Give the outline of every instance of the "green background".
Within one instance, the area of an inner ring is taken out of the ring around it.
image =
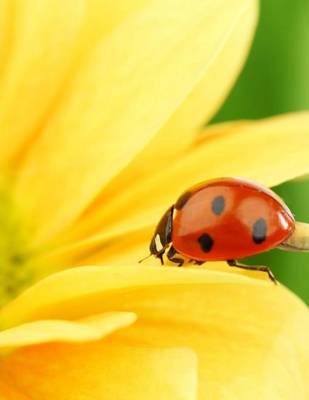
[[[248,61],[237,83],[226,102],[215,118],[214,122],[247,118],[253,119],[262,118],[283,113],[309,109],[309,0],[261,0],[260,19],[253,45]],[[291,253],[278,250],[274,250],[251,258],[245,261],[252,264],[261,264],[270,266],[278,280],[290,288],[309,304],[309,253]],[[309,180],[299,180],[283,184],[273,189],[282,197],[295,215],[296,219],[309,223]]]

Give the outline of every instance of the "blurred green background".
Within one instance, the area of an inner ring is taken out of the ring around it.
[[[223,107],[214,119],[215,122],[228,120],[248,118],[262,118],[283,113],[309,109],[309,0],[261,0],[260,17],[258,28],[248,61],[235,87]],[[291,253],[278,250],[274,250],[252,258],[245,261],[252,264],[262,264],[270,266],[278,280],[290,288],[309,304],[309,253]],[[295,215],[296,219],[309,223],[309,180],[299,180],[283,184],[273,189],[282,197]]]

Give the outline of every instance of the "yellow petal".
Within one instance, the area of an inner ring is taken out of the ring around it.
[[[0,4],[0,24],[1,28],[0,37],[0,82],[1,80],[1,74],[2,70],[5,66],[7,59],[10,41],[11,37],[10,36],[12,32],[12,2],[9,0],[2,0]]]
[[[12,323],[50,316],[75,318],[94,313],[110,310],[125,311],[130,310],[138,315],[138,321],[133,325],[106,338],[108,351],[120,348],[122,343],[137,348],[146,347],[148,353],[153,348],[191,348],[198,357],[199,398],[237,399],[246,400],[254,394],[258,399],[287,400],[294,398],[304,400],[308,399],[308,381],[309,349],[308,344],[309,320],[307,307],[298,299],[282,287],[228,274],[175,268],[91,267],[66,271],[50,277],[28,290],[2,312],[1,317]],[[23,370],[23,363],[39,360],[49,359],[47,353],[54,354],[52,361],[44,365],[55,365],[57,357],[61,360],[60,365],[69,366],[61,356],[64,346],[55,345],[50,346],[35,346],[2,363],[2,376],[17,387],[17,381],[25,385],[38,374],[39,367],[30,372],[23,381],[15,372]],[[99,344],[86,344],[88,350],[82,353],[83,364],[73,357],[84,345],[69,347],[73,365],[85,365],[85,354],[91,357],[93,353],[98,355],[89,374],[82,374],[87,383],[96,369],[100,370],[102,356],[98,349]],[[33,298],[41,300],[35,305]],[[139,382],[144,385],[144,378]],[[67,367],[68,372],[74,369]],[[51,374],[47,373],[47,381]],[[108,366],[113,365],[109,360]]]
[[[228,2],[224,0],[194,0],[189,3],[184,0],[156,0],[148,4],[140,11],[129,17],[89,54],[87,61],[81,65],[80,70],[68,85],[58,110],[46,126],[39,139],[31,149],[18,177],[17,196],[29,206],[28,212],[32,217],[32,228],[37,239],[44,240],[61,229],[80,213],[107,183],[134,157],[168,120],[204,77],[215,54],[226,38],[228,33],[226,28],[238,23],[239,18],[253,1],[235,0]]]
[[[281,287],[237,284],[204,285],[164,287],[147,289],[147,293],[137,290],[127,295],[125,306],[135,311],[139,316],[139,323],[125,332],[116,335],[120,340],[152,346],[168,346],[172,344],[178,346],[186,346],[192,348],[198,356],[199,374],[199,398],[237,399],[258,399],[289,400],[294,398],[306,400],[309,394],[308,378],[309,374],[309,319],[307,307],[296,298]],[[110,299],[113,307],[121,307],[120,302],[114,296],[114,301]]]
[[[305,148],[309,143],[309,112],[298,112],[256,121],[245,121],[240,125],[236,122],[211,127],[197,140],[197,144],[184,162],[194,167],[188,173],[195,173],[197,180],[199,175],[201,180],[205,173],[198,173],[196,164],[208,156],[212,157],[217,151],[217,165],[211,168],[207,175],[214,176],[240,175],[256,181],[266,186],[271,187],[309,172],[309,161]],[[176,169],[180,168],[183,177],[185,165],[179,164]],[[218,142],[213,138],[217,133]],[[206,140],[210,133],[210,143]],[[207,166],[212,167],[210,159]],[[192,159],[196,159],[195,166]]]
[[[84,232],[88,235],[93,232],[109,232],[113,229],[127,229],[136,230],[145,225],[145,221],[154,226],[169,206],[174,203],[181,193],[195,184],[212,178],[226,176],[238,176],[250,179],[269,187],[277,185],[285,181],[293,179],[309,172],[309,160],[308,156],[309,140],[309,112],[304,112],[270,118],[258,121],[240,121],[210,126],[185,155],[172,163],[162,172],[140,182],[129,190],[119,190],[118,194],[111,199],[106,207],[95,210],[80,221],[74,237],[82,236]]]
[[[243,3],[225,2],[224,7],[224,13],[228,12],[234,14],[235,18],[228,25],[221,14],[218,21],[212,21],[213,24],[217,24],[225,30],[225,38],[217,47],[209,63],[208,69],[205,75],[183,103],[171,117],[167,123],[141,155],[140,166],[145,165],[149,168],[154,165],[154,171],[157,171],[157,162],[169,164],[171,157],[175,157],[182,150],[186,150],[196,136],[213,116],[226,98],[238,75],[245,61],[249,51],[256,25],[258,13],[258,2],[254,0]],[[210,23],[207,28],[207,35],[211,36],[211,28]]]
[[[241,283],[256,284],[255,280],[236,275],[211,271],[200,271],[192,269],[184,269],[166,268],[135,266],[130,267],[122,266],[115,267],[111,266],[104,266],[100,267],[83,267],[71,269],[51,275],[28,289],[17,298],[0,310],[0,325],[2,329],[11,327],[26,322],[42,319],[64,319],[73,320],[97,313],[110,311],[110,304],[103,299],[112,291],[119,292],[130,285],[147,289],[151,286],[168,285],[178,285],[228,283]],[[269,285],[269,283],[258,282],[262,285]]]
[[[126,16],[146,2],[146,0],[122,0],[121,4],[96,0],[74,1],[49,0],[42,2],[30,0],[26,3],[20,0],[14,2],[1,2],[0,19],[1,17],[0,58],[1,62],[0,69],[0,126],[1,132],[0,165],[6,164],[14,158],[23,157],[23,147],[29,145],[34,138],[39,134],[47,119],[51,117],[62,97],[67,83],[82,59],[100,38],[104,37],[118,23]]]
[[[149,2],[149,0],[121,0],[120,2],[116,2],[103,0],[86,0],[84,4],[85,23],[78,39],[78,45],[80,49],[80,55],[84,58],[86,58],[89,51],[92,47],[109,34],[119,24],[127,17],[131,14],[136,11]]]
[[[135,321],[136,317],[134,313],[124,312],[111,312],[98,315],[79,321],[74,322],[61,320],[43,320],[22,324],[12,328],[0,332],[0,349],[5,349],[18,347],[27,345],[51,342],[81,342],[98,340],[105,336],[110,334],[116,330],[131,324]]]
[[[185,150],[205,124],[212,117],[226,97],[236,78],[244,62],[250,46],[257,18],[257,1],[248,1],[243,10],[230,24],[219,23],[221,28],[225,30],[226,34],[221,44],[217,46],[210,60],[206,74],[200,81],[186,99],[140,154],[104,189],[96,203],[106,203],[106,199],[117,194],[118,190],[124,186],[137,184],[137,177],[140,179],[159,169],[164,170],[172,158],[178,157],[181,151]],[[224,7],[230,6],[232,11],[236,12],[235,5],[231,3]],[[211,35],[211,28],[210,23],[207,27],[209,37]]]
[[[17,388],[11,387],[13,386],[7,384],[7,383],[0,380],[0,390],[1,396],[2,394],[1,400],[32,400],[32,399],[24,394],[20,393],[21,392],[15,389]]]
[[[150,239],[153,233],[153,226],[146,225],[135,231],[121,228],[105,233],[92,236],[86,239],[77,241],[66,245],[62,245],[54,250],[44,252],[37,257],[34,261],[39,265],[54,265],[58,266],[58,271],[67,268],[83,265],[108,265],[112,264],[125,265],[134,265],[139,260],[147,255]]]
[[[6,27],[9,36],[8,43],[7,58],[0,82],[0,128],[1,134],[0,165],[7,163],[18,151],[21,145],[34,135],[43,123],[47,112],[52,107],[61,85],[69,69],[76,44],[75,42],[81,27],[83,12],[82,2],[77,3],[73,0],[64,2],[60,0],[41,2],[30,0],[26,2],[19,0],[15,0],[14,9],[11,15],[10,25]]]
[[[64,400],[140,400],[144,399],[151,400],[196,400],[197,384],[197,371],[196,358],[193,352],[188,349],[178,348],[159,348],[131,345],[109,340],[102,342],[82,345],[56,344],[37,346],[16,352],[2,362],[0,368],[1,380],[29,396],[33,400],[51,399]]]

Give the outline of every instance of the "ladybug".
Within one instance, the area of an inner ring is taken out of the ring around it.
[[[270,269],[264,266],[248,266],[238,264],[236,260],[257,254],[279,246],[283,248],[286,241],[292,236],[295,229],[295,219],[286,204],[272,191],[253,182],[239,178],[222,178],[204,182],[193,187],[184,192],[178,199],[165,213],[159,222],[150,243],[150,253],[161,260],[162,265],[165,252],[169,260],[182,266],[185,258],[197,264],[202,264],[207,261],[226,261],[229,265],[245,269],[258,270],[267,272],[271,280],[276,281]]]

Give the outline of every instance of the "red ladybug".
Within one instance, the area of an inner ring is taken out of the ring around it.
[[[275,281],[274,276],[268,268],[263,266],[247,266],[237,264],[235,260],[254,255],[276,247],[283,243],[293,232],[295,228],[295,220],[290,210],[274,192],[255,183],[239,178],[223,178],[205,182],[193,187],[182,194],[176,202],[164,214],[156,228],[150,244],[150,253],[159,258],[163,265],[163,254],[168,250],[166,255],[169,260],[176,263],[180,266],[184,263],[184,257],[198,264],[202,264],[206,261],[226,261],[231,265],[246,269],[253,269],[266,271],[271,279]]]

